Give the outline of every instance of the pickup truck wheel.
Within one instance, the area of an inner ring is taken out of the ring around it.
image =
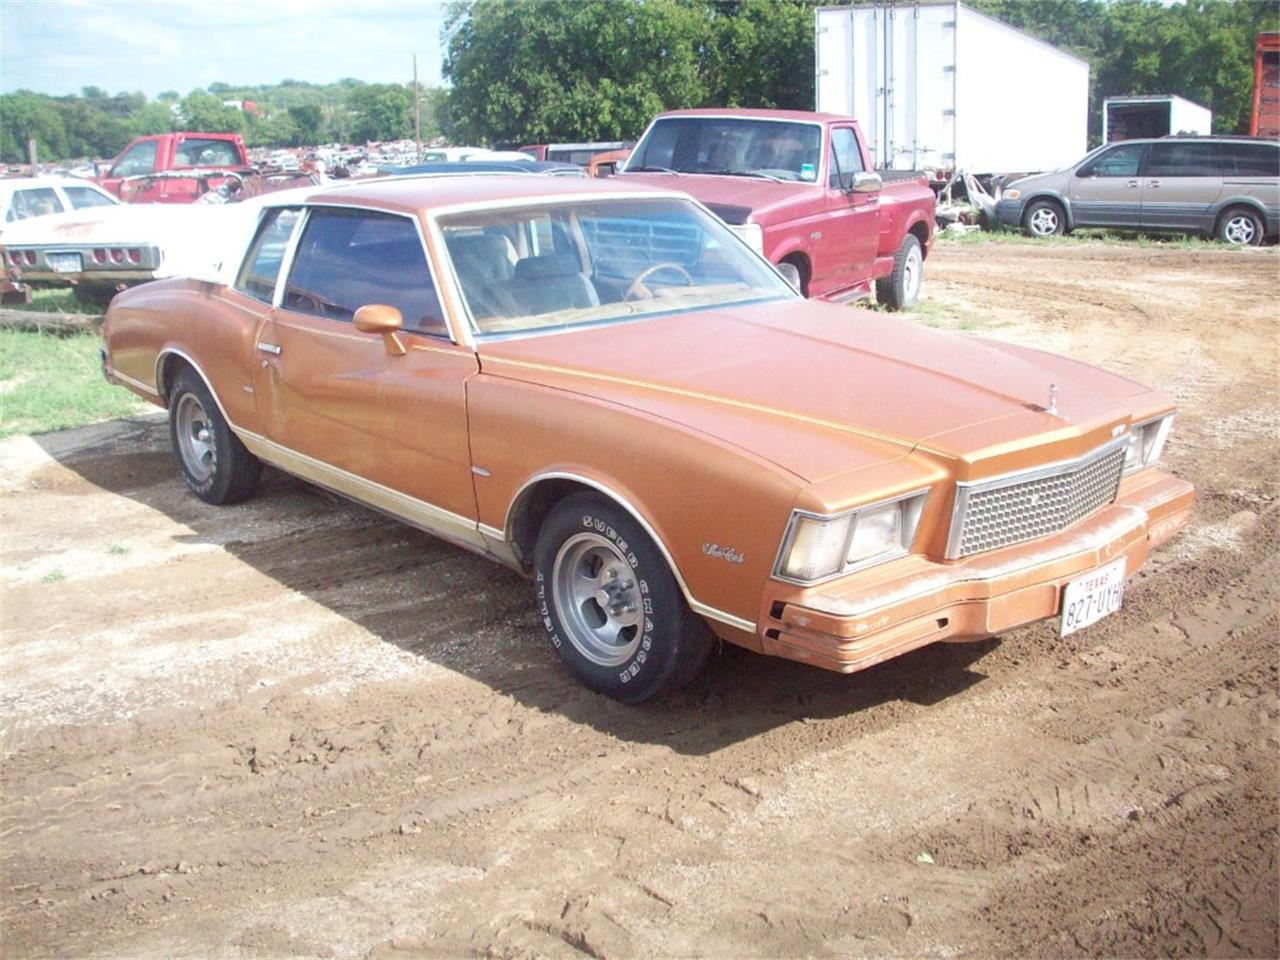
[[[571,673],[592,690],[629,703],[639,703],[692,679],[702,668],[713,644],[708,626],[689,610],[665,558],[638,523],[629,514],[601,495],[582,493],[566,498],[549,514],[540,531],[534,551],[535,593],[540,618],[556,651]]]
[[[169,419],[171,442],[186,484],[201,499],[212,504],[222,505],[238,502],[252,493],[260,477],[262,463],[249,452],[231,430],[203,380],[189,368],[178,374],[169,398]]]
[[[1261,244],[1264,233],[1264,226],[1260,217],[1252,210],[1241,206],[1229,210],[1220,217],[1215,234],[1220,241],[1235,245],[1246,245],[1255,246]]]
[[[923,253],[918,239],[912,234],[906,234],[895,256],[892,272],[888,276],[876,281],[877,300],[890,310],[897,311],[909,309],[915,305],[919,298],[923,283]]]
[[[1024,230],[1030,236],[1044,238],[1065,233],[1065,215],[1061,206],[1052,200],[1038,200],[1027,206],[1023,220]]]

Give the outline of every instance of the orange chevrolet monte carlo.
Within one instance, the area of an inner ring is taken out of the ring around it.
[[[105,324],[105,375],[169,411],[172,442],[185,483],[205,502],[228,505],[251,494],[264,462],[366,504],[528,574],[540,623],[567,668],[592,689],[635,703],[692,678],[719,637],[757,651],[849,673],[931,642],[977,640],[1041,618],[1057,617],[1064,636],[1118,609],[1127,578],[1188,519],[1194,488],[1155,466],[1174,420],[1169,397],[1078,361],[804,298],[708,210],[682,194],[612,181],[509,178],[391,179],[268,198],[221,264],[202,279],[165,279],[115,297]]]

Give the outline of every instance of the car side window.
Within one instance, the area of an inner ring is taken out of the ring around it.
[[[1228,172],[1231,166],[1220,143],[1174,142],[1157,143],[1152,145],[1145,176],[1188,177],[1219,177]]]
[[[94,207],[115,205],[113,199],[96,190],[82,186],[64,187],[64,191],[74,210]]]
[[[63,212],[63,206],[52,188],[34,188],[14,191],[10,208],[6,216],[6,220],[13,221]]]
[[[200,139],[190,138],[180,142],[176,148],[174,166],[236,166],[240,164],[240,156],[233,143],[225,140]]]
[[[110,176],[117,177],[142,175],[154,172],[157,147],[157,141],[151,140],[137,144],[130,148],[111,169]]]
[[[1280,176],[1280,148],[1273,144],[1236,142],[1225,144],[1223,148],[1237,175],[1275,177]]]
[[[404,216],[338,208],[313,208],[308,215],[284,292],[284,309],[349,323],[357,309],[365,305],[384,304],[397,308],[403,318],[403,330],[435,336],[448,336],[443,314],[418,232],[412,220]]]
[[[833,189],[841,189],[844,182],[848,180],[851,174],[864,171],[861,153],[852,128],[839,127],[832,130],[829,178],[829,186]]]
[[[1104,153],[1082,169],[1081,174],[1098,177],[1137,177],[1145,145],[1140,143],[1121,144]]]
[[[235,289],[253,298],[268,304],[272,302],[280,268],[287,245],[300,212],[298,208],[279,208],[268,210],[261,222],[255,237],[234,284]]]

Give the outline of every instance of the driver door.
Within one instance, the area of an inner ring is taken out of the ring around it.
[[[809,289],[810,296],[817,296],[851,286],[870,277],[879,239],[880,193],[855,193],[844,187],[853,174],[864,171],[863,159],[853,127],[838,127],[831,128],[827,175],[824,187],[824,209],[821,222],[811,227],[809,236],[814,254]]]
[[[1073,227],[1101,226],[1124,227],[1136,227],[1140,225],[1143,197],[1142,182],[1139,175],[1144,154],[1147,148],[1144,143],[1122,143],[1102,153],[1078,169],[1069,184],[1068,197],[1072,208]]]

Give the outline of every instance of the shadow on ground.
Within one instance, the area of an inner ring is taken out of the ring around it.
[[[534,613],[528,581],[503,567],[274,470],[265,470],[260,490],[244,504],[222,508],[206,505],[185,490],[169,448],[165,421],[150,417],[34,438],[53,459],[88,483],[157,510],[194,532],[177,538],[217,544],[251,567],[413,655],[475,679],[533,709],[556,713],[626,741],[662,744],[682,754],[703,755],[793,721],[832,718],[894,701],[930,705],[967,689],[984,678],[972,666],[1000,642],[928,646],[849,677],[757,654],[726,644],[712,658],[705,673],[684,690],[640,707],[626,707],[586,690],[564,672]],[[381,598],[374,604],[365,599],[373,592]],[[386,602],[388,583],[395,602]]]

